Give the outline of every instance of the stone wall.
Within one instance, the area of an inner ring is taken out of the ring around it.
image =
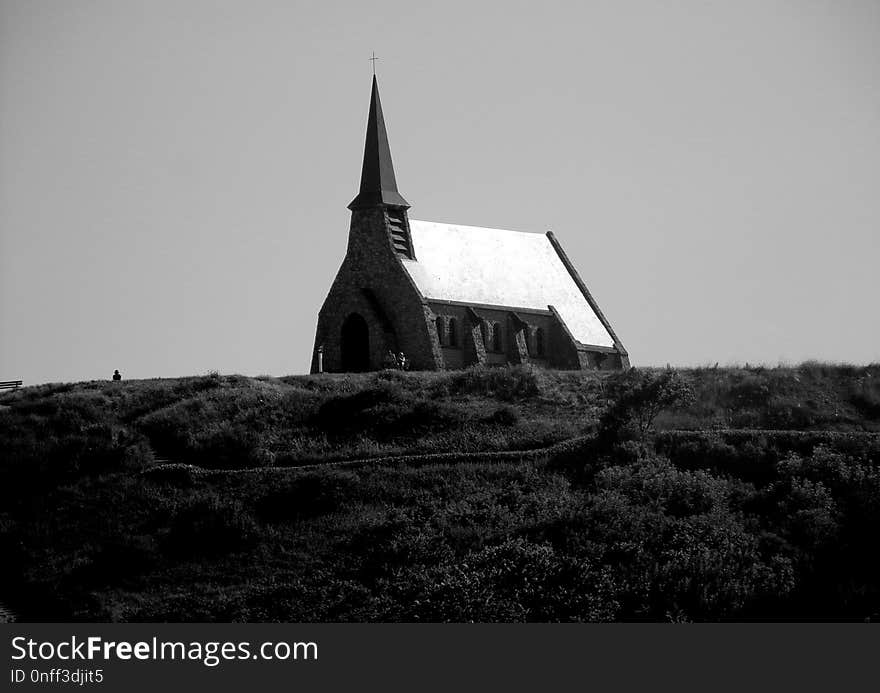
[[[539,311],[523,309],[511,310],[507,308],[435,301],[428,302],[435,316],[446,368],[460,368],[478,364],[497,365],[532,363],[539,366],[565,369],[596,368],[596,360],[582,359],[579,353],[580,348],[551,310]]]
[[[433,314],[393,250],[387,216],[383,207],[353,210],[346,255],[319,314],[311,371],[318,372],[317,348],[323,345],[323,370],[330,372],[340,371],[342,367],[341,332],[342,324],[351,313],[356,312],[365,318],[369,327],[369,369],[381,369],[387,350],[405,353],[412,369],[433,370],[442,368],[443,358],[433,321]]]

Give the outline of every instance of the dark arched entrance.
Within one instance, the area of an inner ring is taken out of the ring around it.
[[[341,332],[341,348],[342,370],[348,372],[358,372],[368,370],[370,365],[369,350],[369,332],[367,323],[363,317],[356,313],[352,313],[344,321]]]

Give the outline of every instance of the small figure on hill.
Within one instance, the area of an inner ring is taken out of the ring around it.
[[[392,350],[388,349],[385,356],[383,360],[383,368],[388,369],[394,369],[398,367],[398,363],[397,358]]]
[[[405,355],[403,351],[400,351],[398,354],[396,359],[397,363],[397,367],[401,370],[408,370],[408,363]]]
[[[122,377],[118,369],[115,369],[112,378],[113,381],[121,381]]]

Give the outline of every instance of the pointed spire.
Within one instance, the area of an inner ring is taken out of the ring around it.
[[[387,205],[408,208],[410,204],[398,193],[378,89],[377,81],[374,74],[372,82],[372,90],[365,144],[360,190],[359,194],[348,206],[351,210],[381,205]]]

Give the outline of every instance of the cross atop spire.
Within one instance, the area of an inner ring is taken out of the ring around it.
[[[359,194],[348,206],[351,210],[382,205],[396,207],[408,208],[409,204],[398,192],[376,78],[374,74],[372,81],[372,90],[365,142],[361,181]]]
[[[372,57],[369,59],[372,63],[372,68],[374,77],[376,74],[375,65],[375,61],[379,59],[380,58],[376,57],[374,52],[372,52]]]

